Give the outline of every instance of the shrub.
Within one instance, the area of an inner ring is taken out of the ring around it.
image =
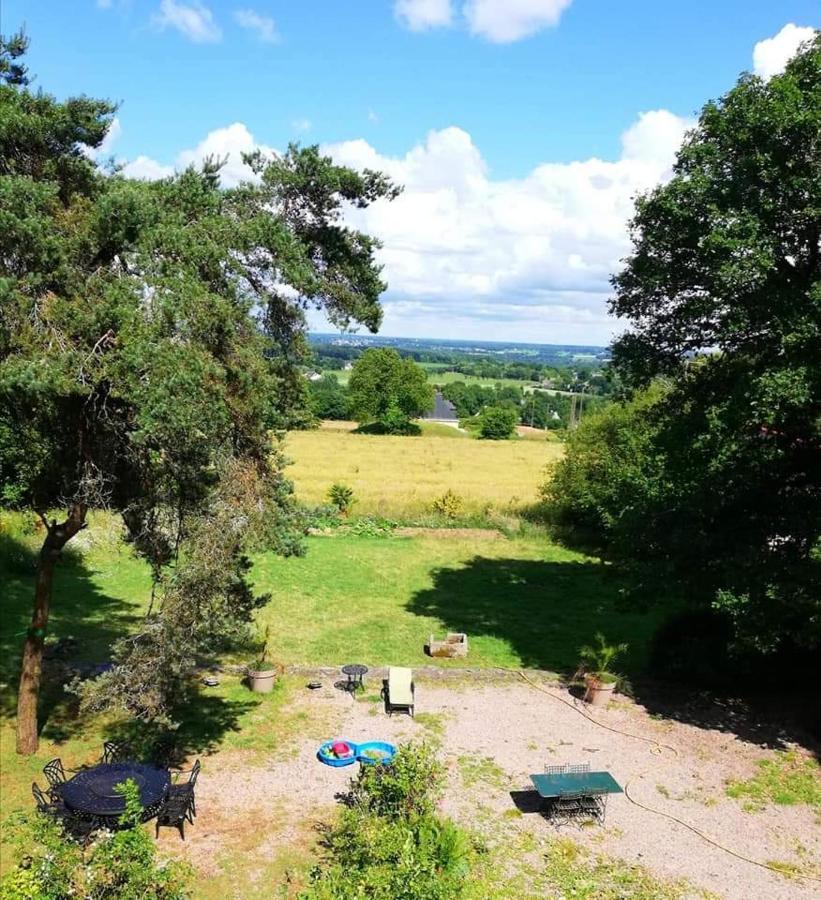
[[[503,440],[510,438],[514,432],[518,417],[516,410],[510,407],[495,406],[486,408],[481,414],[479,434],[482,439]]]
[[[363,766],[352,784],[351,799],[354,804],[364,810],[389,818],[430,815],[434,812],[436,802],[442,793],[444,778],[444,769],[430,745],[409,743],[399,747],[391,765]]]
[[[0,897],[16,900],[58,900],[71,897],[82,897],[86,900],[107,900],[115,897],[121,900],[183,900],[190,895],[187,885],[190,875],[188,867],[176,862],[157,864],[155,844],[140,824],[142,809],[136,784],[130,780],[116,788],[125,795],[126,807],[121,820],[121,830],[113,833],[102,833],[84,857],[82,850],[64,834],[58,823],[40,814],[30,818],[21,817],[17,834],[20,846],[25,852],[24,862],[7,874],[0,884]]]
[[[463,499],[449,488],[444,494],[434,499],[432,506],[433,511],[449,519],[457,519],[463,510]]]
[[[328,491],[328,498],[332,505],[335,506],[339,513],[344,516],[348,515],[355,501],[353,489],[346,485],[341,483],[334,483]]]
[[[429,746],[409,744],[400,747],[391,765],[365,766],[351,783],[350,807],[344,811],[337,826],[328,834],[326,844],[329,854],[326,864],[313,870],[311,886],[302,895],[303,900],[345,900],[366,897],[373,900],[456,900],[463,895],[465,883],[476,849],[468,835],[454,824],[435,815],[435,804],[442,790],[444,771]]]

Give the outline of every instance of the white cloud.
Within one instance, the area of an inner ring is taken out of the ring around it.
[[[665,180],[689,122],[663,109],[642,113],[622,135],[622,151],[616,160],[589,159],[566,163],[544,162],[519,179],[494,179],[472,137],[458,126],[430,132],[424,140],[399,157],[385,156],[362,138],[323,147],[338,163],[384,171],[406,188],[395,202],[378,202],[366,210],[349,209],[346,214],[350,224],[377,235],[385,244],[379,255],[389,287],[384,300],[386,334],[550,342],[605,343],[620,326],[606,314],[610,275],[630,249],[626,224],[632,213],[635,194]],[[178,154],[176,167],[199,162],[208,154],[230,157],[222,173],[222,184],[231,186],[250,175],[238,155],[259,145],[245,125],[239,122],[211,132],[196,147]],[[132,177],[164,177],[173,169],[142,156],[124,169]],[[321,316],[310,314],[312,327],[323,327]]]
[[[380,202],[365,210],[350,210],[350,222],[379,236],[385,244],[379,255],[389,287],[385,300],[385,334],[546,341],[606,342],[618,325],[606,315],[605,302],[610,292],[609,277],[629,250],[626,224],[632,213],[634,195],[668,177],[675,153],[690,122],[662,109],[642,114],[622,136],[622,153],[616,161],[592,159],[568,163],[542,163],[521,179],[494,180],[469,134],[456,126],[428,133],[427,139],[400,158],[383,156],[362,139],[325,147],[337,161],[359,168],[380,168],[406,187],[402,195],[392,203]]]
[[[128,162],[121,160],[123,164],[122,173],[126,177],[144,180],[154,180],[170,176],[174,174],[174,170],[173,166],[162,165],[148,156],[140,155],[133,160]]]
[[[802,42],[813,39],[816,32],[813,27],[801,27],[789,22],[774,36],[756,43],[753,52],[754,73],[766,80],[784,71],[787,63],[795,54]]]
[[[252,172],[242,161],[242,154],[258,149],[268,153],[274,152],[271,147],[258,143],[244,124],[238,122],[225,127],[216,129],[208,133],[204,139],[193,148],[181,151],[176,158],[174,166],[163,164],[149,157],[142,155],[124,165],[123,172],[127,177],[139,178],[149,180],[166,177],[190,165],[200,165],[207,156],[226,161],[220,172],[221,185],[225,187],[233,187],[243,180],[251,180],[253,176]]]
[[[312,122],[306,118],[298,118],[291,122],[292,129],[297,132],[304,133],[308,131],[312,128]]]
[[[252,9],[237,9],[234,14],[235,21],[243,28],[254,32],[259,40],[264,43],[274,43],[278,42],[279,38],[274,19],[272,17],[259,13]]]
[[[374,124],[378,124],[380,120],[379,116],[373,109],[369,108],[367,113],[367,117],[368,121]]]
[[[467,0],[463,9],[470,32],[497,43],[509,43],[528,37],[544,28],[557,25],[563,12],[573,0]]]
[[[100,145],[94,148],[84,145],[82,148],[83,153],[92,160],[105,161],[111,154],[112,147],[117,142],[122,132],[122,128],[118,117],[114,117],[111,122],[104,138]]]
[[[161,0],[159,11],[152,18],[153,23],[162,30],[173,28],[195,43],[213,43],[221,40],[222,33],[214,18],[213,14],[209,8],[197,0],[191,0],[187,3],[174,0]]]
[[[451,4],[451,0],[395,0],[394,11],[397,18],[402,24],[414,31],[420,31],[432,28],[449,26],[452,22],[453,13]]]

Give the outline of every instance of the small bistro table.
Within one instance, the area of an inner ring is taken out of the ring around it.
[[[558,801],[565,797],[581,795],[601,798],[600,820],[603,824],[606,807],[605,801],[608,794],[623,793],[623,789],[615,780],[609,772],[599,770],[598,772],[564,773],[546,774],[548,773],[531,774],[530,778],[540,797],[545,801]]]
[[[81,816],[115,823],[125,810],[125,798],[115,790],[116,786],[130,779],[134,781],[138,788],[141,802],[148,818],[153,817],[160,803],[167,795],[170,785],[170,773],[166,770],[138,762],[121,762],[110,764],[101,764],[80,772],[62,786],[61,796],[66,805]]]
[[[368,671],[368,667],[360,664],[348,664],[341,668],[342,673],[346,675],[348,680],[347,689],[352,692],[359,687],[363,687],[363,677]]]

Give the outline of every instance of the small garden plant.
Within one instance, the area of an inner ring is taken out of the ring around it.
[[[328,498],[330,502],[336,509],[341,516],[347,517],[349,514],[355,501],[353,489],[342,483],[334,483],[330,488],[328,492]]]
[[[620,676],[613,672],[611,668],[616,659],[627,651],[628,647],[627,643],[615,644],[608,644],[603,634],[599,632],[595,636],[594,643],[580,648],[580,663],[578,675],[591,679],[599,683],[607,684],[616,683],[620,680]]]

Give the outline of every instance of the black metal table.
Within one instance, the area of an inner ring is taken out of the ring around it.
[[[112,764],[101,764],[82,771],[64,784],[61,793],[66,806],[83,816],[98,819],[116,821],[125,810],[125,798],[115,790],[116,786],[130,779],[137,785],[142,806],[149,815],[155,811],[168,792],[170,785],[170,773],[166,770],[138,762],[121,762]]]
[[[360,664],[350,664],[342,667],[341,672],[346,675],[348,680],[348,690],[355,691],[357,687],[363,687],[363,677],[368,671],[368,667]]]

